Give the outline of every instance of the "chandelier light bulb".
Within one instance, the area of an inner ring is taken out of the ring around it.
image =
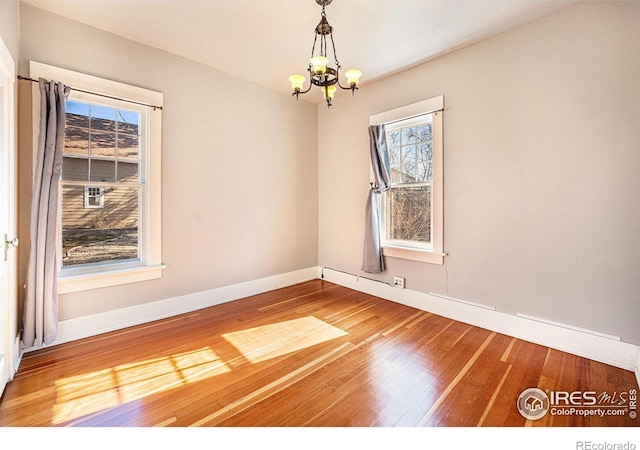
[[[323,96],[325,100],[332,100],[334,97],[337,88],[334,84],[329,86],[323,87],[321,89]]]
[[[361,71],[357,69],[350,69],[345,72],[345,75],[347,78],[348,83],[350,87],[354,87],[358,85],[360,78],[362,75],[362,71]]]
[[[324,56],[315,56],[311,58],[310,63],[312,67],[312,70],[315,75],[323,75],[326,71],[329,60]]]
[[[304,76],[296,74],[289,76],[289,80],[294,91],[301,91],[306,80]]]

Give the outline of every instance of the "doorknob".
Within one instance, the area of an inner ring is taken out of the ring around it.
[[[10,240],[8,240],[8,238],[7,234],[4,234],[4,261],[7,261],[8,257],[8,254],[9,246],[17,247],[19,244],[19,240],[17,237]]]

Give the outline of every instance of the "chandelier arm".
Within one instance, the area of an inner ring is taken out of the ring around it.
[[[308,93],[311,89],[313,85],[312,81],[312,77],[311,68],[308,68],[309,76],[310,76],[309,85],[307,89],[303,91],[301,90],[294,90],[294,91],[291,95],[296,97],[297,100],[299,96],[299,95]]]
[[[298,94],[304,94],[308,93],[311,89],[313,85],[313,84],[311,81],[312,74],[310,69],[308,69],[309,75],[310,75],[309,86],[306,90],[298,92]]]
[[[349,86],[350,87],[345,87],[340,84],[339,79],[338,77],[337,85],[342,89],[345,90],[353,90],[353,88]]]
[[[358,88],[355,84],[352,86],[345,87],[341,85],[338,77],[337,82],[337,84],[340,88],[344,90],[348,90],[352,91],[353,94]]]
[[[338,59],[337,56],[335,45],[332,32],[330,34],[334,57],[335,62],[338,69],[341,67]]]

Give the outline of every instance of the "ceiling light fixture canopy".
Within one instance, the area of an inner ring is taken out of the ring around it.
[[[336,85],[342,89],[351,90],[353,95],[358,88],[358,84],[363,72],[357,69],[349,69],[344,74],[347,79],[348,87],[345,87],[340,84],[339,76],[341,67],[336,55],[335,46],[332,33],[333,29],[326,19],[325,7],[330,4],[333,0],[315,0],[317,4],[322,6],[321,19],[315,30],[315,36],[310,61],[307,70],[309,73],[310,83],[307,89],[303,90],[306,79],[305,76],[296,74],[289,77],[293,91],[292,95],[295,95],[297,100],[300,94],[304,94],[310,91],[313,85],[320,87],[328,108],[330,107],[334,96],[337,89]],[[328,57],[328,47],[327,36],[329,37],[335,65],[335,69],[329,66],[330,61]],[[316,48],[319,39],[319,50],[316,55]]]

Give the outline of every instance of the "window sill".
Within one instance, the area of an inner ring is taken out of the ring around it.
[[[428,250],[421,250],[401,247],[389,246],[385,246],[382,250],[384,256],[388,257],[404,259],[434,264],[443,265],[446,253],[442,253]]]
[[[65,276],[58,277],[58,294],[64,294],[125,284],[162,278],[162,270],[167,267],[161,263],[160,265],[146,266],[114,270],[103,272],[96,272],[88,274]]]

